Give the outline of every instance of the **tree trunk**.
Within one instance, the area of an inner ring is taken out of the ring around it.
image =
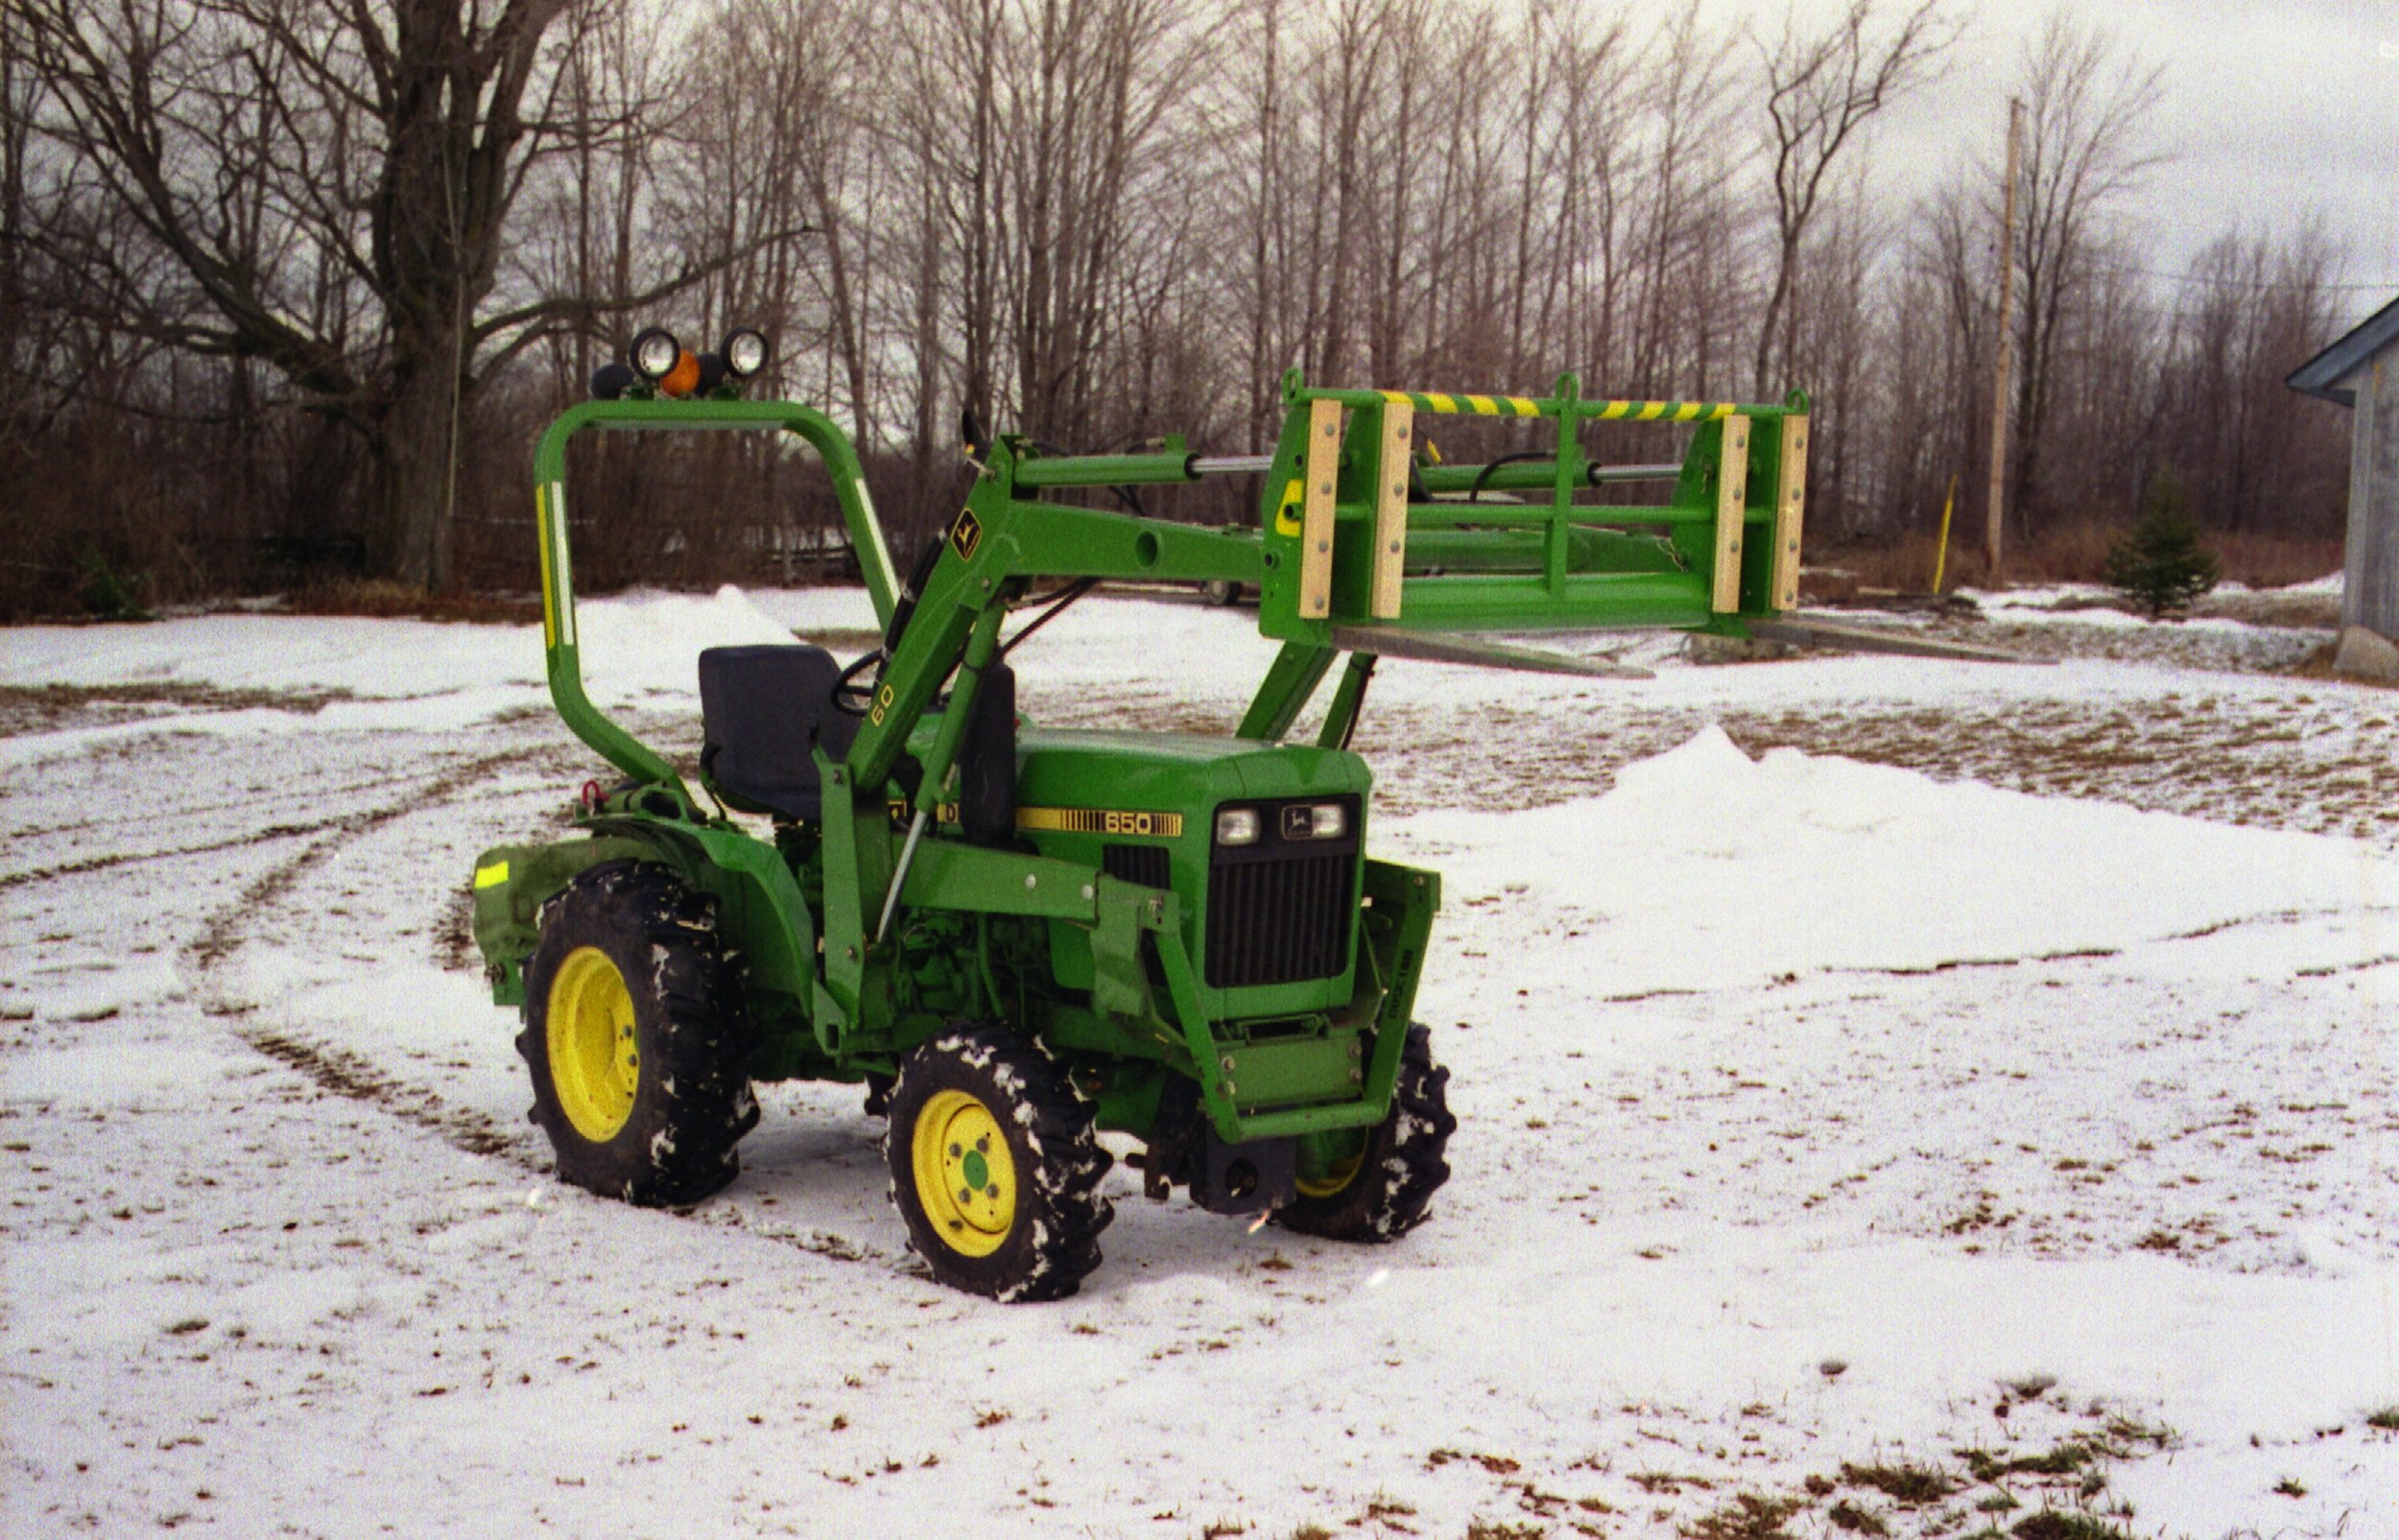
[[[371,491],[383,547],[377,552],[379,568],[403,584],[430,591],[444,588],[450,582],[457,438],[465,404],[457,373],[440,366],[459,357],[458,339],[439,323],[424,327],[421,337],[403,341],[392,364],[392,395],[374,440]]]

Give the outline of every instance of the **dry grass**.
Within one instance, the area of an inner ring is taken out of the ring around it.
[[[1804,596],[1811,601],[1840,603],[1871,589],[1916,594],[1931,592],[1938,545],[1933,533],[1912,532],[1887,540],[1815,547],[1809,557],[1817,568],[1804,575]],[[2256,588],[2280,587],[2319,579],[2341,568],[2342,541],[2338,537],[2202,531],[2202,539],[2219,559],[2221,578]],[[2080,521],[2053,527],[2034,538],[2013,541],[2005,551],[2007,580],[2017,584],[2104,581],[2106,553],[2125,533],[2125,526],[2098,521]],[[1953,528],[1942,590],[1989,586],[1979,529],[1968,531],[1961,523]]]
[[[2012,1531],[2015,1540],[2131,1540],[2124,1529],[2089,1515],[2056,1510],[2044,1510],[2029,1517],[2017,1524]]]
[[[1681,1531],[1692,1540],[1792,1540],[1784,1523],[1808,1505],[1803,1498],[1770,1498],[1746,1492],[1738,1494],[1729,1504],[1702,1518]]]
[[[540,620],[540,600],[533,595],[463,592],[431,594],[390,580],[341,579],[311,583],[289,594],[285,610],[290,613],[384,618],[410,618],[447,622],[523,624]]]
[[[1839,1473],[1843,1484],[1872,1488],[1903,1504],[1914,1505],[1937,1501],[1955,1491],[1960,1483],[1942,1472],[1934,1468],[1903,1464],[1859,1465],[1843,1462]]]
[[[1843,1499],[1833,1504],[1825,1516],[1834,1527],[1844,1531],[1869,1536],[1888,1536],[1890,1532],[1888,1523],[1879,1516]]]
[[[2219,558],[2222,577],[2256,588],[2278,587],[2316,580],[2341,569],[2344,556],[2343,541],[2336,535],[2307,536],[2253,533],[2212,533],[2203,535]]]

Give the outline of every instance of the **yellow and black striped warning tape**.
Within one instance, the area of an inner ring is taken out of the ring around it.
[[[1543,402],[1526,396],[1402,391],[1386,390],[1379,392],[1388,402],[1412,404],[1417,411],[1440,415],[1532,417],[1543,415]],[[1577,414],[1585,418],[1684,422],[1723,419],[1740,411],[1736,403],[1620,400],[1576,402]]]
[[[1740,409],[1736,403],[1612,400],[1580,403],[1582,415],[1603,419],[1683,422],[1722,419],[1736,415]]]
[[[1531,397],[1510,395],[1495,396],[1472,394],[1456,395],[1438,392],[1410,392],[1386,390],[1380,392],[1388,402],[1412,404],[1418,411],[1445,415],[1512,415],[1528,418],[1540,415],[1539,404]]]

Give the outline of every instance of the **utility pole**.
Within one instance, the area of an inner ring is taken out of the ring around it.
[[[1986,581],[1996,586],[2002,578],[2004,501],[2011,350],[2011,316],[2022,111],[2021,98],[2010,98],[2000,257],[2000,289],[1994,343],[1994,374],[1985,541]]]

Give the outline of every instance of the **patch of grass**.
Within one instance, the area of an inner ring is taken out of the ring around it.
[[[1682,1476],[1665,1472],[1650,1471],[1631,1474],[1627,1479],[1643,1490],[1653,1495],[1663,1494],[1672,1495],[1687,1485],[1701,1490],[1710,1489],[1712,1482],[1705,1478],[1695,1476]]]
[[[2399,1432],[2399,1403],[2381,1408],[2367,1413],[2363,1419],[2366,1426],[2385,1432]]]
[[[1737,1494],[1728,1505],[1701,1518],[1681,1531],[1690,1540],[1793,1540],[1783,1523],[1808,1505],[1801,1498],[1770,1498],[1747,1492]]]
[[[2110,1415],[2102,1426],[2102,1435],[2105,1441],[2098,1446],[2099,1452],[2120,1458],[2130,1452],[2128,1446],[2147,1445],[2154,1449],[2163,1449],[2174,1439],[2173,1430],[2161,1425],[2146,1424],[2135,1418],[2119,1413]]]
[[[1466,1540],[1547,1540],[1548,1529],[1532,1523],[1515,1524],[1499,1521],[1474,1519],[1469,1522],[1466,1531]]]
[[[2013,1496],[2004,1490],[1995,1490],[1978,1501],[1974,1505],[1977,1511],[1993,1513],[2009,1511],[2022,1505]]]
[[[1334,1540],[1334,1531],[1317,1524],[1306,1523],[1294,1529],[1289,1536],[1289,1540]]]
[[[1936,1468],[1902,1464],[1875,1464],[1864,1466],[1843,1462],[1840,1468],[1841,1481],[1846,1485],[1870,1487],[1905,1504],[1917,1505],[1936,1501],[1957,1490],[1960,1483]]]
[[[1835,1504],[1827,1512],[1827,1519],[1839,1529],[1868,1536],[1888,1536],[1890,1532],[1888,1525],[1879,1516],[1844,1500]]]
[[[2045,1453],[2016,1456],[1977,1449],[1959,1450],[1959,1457],[1978,1481],[1995,1482],[2010,1475],[2031,1475],[2042,1477],[2063,1477],[2077,1474],[2102,1452],[2085,1440],[2066,1439]]]
[[[2018,1522],[2011,1532],[2014,1540],[2132,1540],[2123,1529],[2090,1515],[2046,1509]]]

